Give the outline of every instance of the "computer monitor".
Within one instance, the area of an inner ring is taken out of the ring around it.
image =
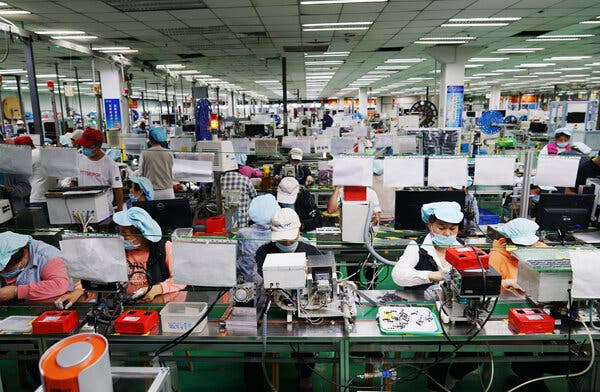
[[[190,204],[187,199],[179,198],[174,199],[145,201],[139,201],[133,202],[133,206],[144,209],[159,225],[163,231],[163,235],[171,232],[177,228],[183,228],[192,226],[193,215],[190,208]]]
[[[246,137],[254,137],[269,136],[268,127],[264,124],[244,124],[244,133]]]
[[[466,117],[475,118],[476,116],[476,112],[474,111],[467,111],[466,113]]]
[[[536,211],[536,221],[542,230],[556,230],[567,231],[579,229],[585,229],[588,227],[595,198],[595,194],[541,194]]]
[[[584,123],[585,121],[586,113],[584,112],[569,112],[571,113],[567,113],[566,123],[571,123],[569,124],[578,123]]]
[[[465,194],[463,190],[449,191],[418,191],[402,190],[396,191],[395,212],[395,223],[394,228],[397,230],[425,230],[426,226],[421,217],[421,208],[423,204],[445,201],[454,201],[460,204],[462,211],[465,207]]]
[[[185,124],[182,126],[184,134],[185,133],[195,133],[195,124]]]
[[[536,133],[547,133],[548,130],[547,125],[546,123],[536,122],[531,122],[529,128],[529,132]]]

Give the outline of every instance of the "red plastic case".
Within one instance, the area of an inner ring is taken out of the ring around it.
[[[46,334],[59,334],[68,333],[74,330],[79,325],[79,319],[77,311],[73,310],[65,310],[61,311],[46,311],[36,318],[32,323],[32,332],[37,335]]]
[[[536,308],[514,308],[509,310],[508,320],[510,329],[514,332],[520,334],[545,333],[554,333],[555,319],[547,314],[543,310]]]
[[[452,248],[447,248],[445,258],[457,271],[480,269],[482,264],[484,269],[487,269],[489,265],[489,256],[481,249],[474,247],[456,247]],[[477,255],[479,256],[479,261],[478,259]]]
[[[367,191],[365,186],[344,186],[344,201],[367,201]]]
[[[114,324],[116,333],[125,334],[144,334],[148,332],[159,323],[159,319],[158,312],[147,310],[130,310],[124,312],[116,319]]]

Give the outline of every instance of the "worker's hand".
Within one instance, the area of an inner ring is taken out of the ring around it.
[[[86,292],[82,289],[77,288],[72,291],[61,296],[55,301],[55,305],[58,309],[65,310],[70,308],[73,304],[79,300],[82,295]]]
[[[525,294],[525,290],[516,282],[516,279],[505,279],[507,280],[502,280],[502,286],[505,290],[518,294],[522,295]]]
[[[377,212],[372,215],[372,221],[373,225],[379,225],[380,223],[380,214],[381,213]]]
[[[444,277],[443,273],[440,271],[431,271],[428,276],[430,281],[433,282],[437,282],[445,280]]]
[[[315,182],[314,178],[310,175],[308,177],[307,175],[306,181],[306,185],[311,185]]]
[[[162,294],[163,292],[162,286],[159,284],[153,286],[145,296],[139,300],[139,302],[146,303],[153,301],[155,297]],[[145,287],[144,290],[146,289]]]
[[[3,302],[12,300],[17,298],[17,286],[13,285],[9,285],[11,286],[5,286],[1,288],[0,289],[0,302]]]
[[[13,191],[13,187],[8,186],[4,185],[0,185],[0,189],[6,193],[11,193]]]

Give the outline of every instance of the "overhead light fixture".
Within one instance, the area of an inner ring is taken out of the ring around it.
[[[501,48],[503,49],[499,49],[495,52],[500,53],[516,53],[514,54],[521,53],[532,53],[538,51],[544,50],[544,48]]]
[[[521,17],[485,17],[481,18],[452,18],[447,21],[449,22],[506,22],[517,21],[521,19]]]
[[[389,75],[397,73],[399,71],[393,70],[373,70],[366,73],[369,74],[387,74]]]
[[[572,74],[568,75],[562,75],[562,77],[567,78],[579,78],[586,77],[589,75],[583,74]]]
[[[57,36],[51,36],[52,39],[56,39],[77,40],[93,40],[98,38],[97,36],[89,35],[59,35]]]
[[[462,44],[469,42],[467,41],[416,41],[413,43],[417,44],[434,45],[443,45]]]
[[[278,80],[258,80],[253,82],[260,84],[265,84],[280,83],[280,81]]]
[[[519,65],[518,66],[518,67],[523,68],[537,68],[546,67],[554,65],[557,65],[554,63],[524,63]]]
[[[389,0],[301,0],[301,5],[324,5],[337,4],[358,3],[367,3],[382,2],[386,2]]]
[[[591,68],[587,67],[564,67],[566,68],[561,68],[555,69],[558,71],[577,71],[588,70]]]
[[[403,59],[397,58],[393,58],[385,61],[385,63],[391,64],[402,63],[418,63],[422,62],[426,60],[425,58],[411,58]]]
[[[520,17],[500,17],[496,18],[493,17],[489,18],[452,18],[448,20],[448,22],[442,24],[441,27],[494,27],[507,26],[512,22],[517,21],[521,19]]]
[[[384,65],[380,66],[377,66],[376,69],[379,70],[392,70],[397,71],[404,70],[410,68],[410,66],[389,66]]]
[[[546,61],[573,61],[592,58],[592,56],[560,56],[556,57],[553,57],[545,59],[543,60]]]
[[[136,49],[121,49],[119,50],[102,50],[99,52],[110,54],[115,54],[119,53],[126,54],[137,53],[140,51]]]
[[[573,35],[552,35],[540,36],[531,39],[527,39],[527,41],[532,42],[544,42],[567,41],[576,41],[582,38],[593,37],[593,34],[575,34]]]
[[[347,22],[343,23],[318,23],[302,24],[303,31],[325,31],[348,30],[368,30],[373,22]]]
[[[490,72],[499,73],[507,73],[522,72],[526,70],[524,69],[520,69],[516,68],[518,69],[500,69],[492,71]]]
[[[185,65],[181,64],[160,64],[156,65],[157,70],[158,69],[181,69],[186,67]]]
[[[478,58],[471,58],[467,61],[472,62],[497,62],[509,60],[511,59],[507,57],[488,57],[490,58],[485,57],[482,57]]]
[[[342,64],[345,62],[341,60],[326,60],[324,61],[308,61],[304,64],[309,66],[312,65],[337,65]]]
[[[0,70],[0,74],[4,75],[5,74],[11,75],[14,74],[25,74],[26,72],[26,70],[22,69],[3,69],[5,70]]]
[[[462,37],[425,37],[418,39],[421,41],[446,41],[444,40],[451,41],[461,40],[467,41],[476,39],[476,37],[464,36]]]
[[[427,80],[431,80],[434,78],[424,77],[412,77],[407,79],[409,81],[420,81]]]
[[[1,10],[0,11],[0,15],[6,16],[15,15],[26,15],[31,14],[29,11],[13,9],[3,9]]]
[[[465,68],[477,68],[485,66],[482,64],[465,64]]]
[[[36,31],[33,33],[40,35],[52,35],[56,36],[61,35],[80,35],[87,34],[83,31],[73,30],[45,30],[43,31]]]
[[[541,71],[539,72],[533,72],[533,74],[538,75],[555,75],[563,73],[559,71]]]
[[[349,56],[350,52],[323,52],[325,53],[312,55],[305,53],[305,58],[311,58],[330,57],[345,57]]]

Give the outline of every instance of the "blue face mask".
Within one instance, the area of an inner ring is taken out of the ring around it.
[[[432,233],[432,241],[434,245],[443,246],[450,246],[454,245],[456,241],[456,237],[455,235],[451,236],[446,236]]]
[[[7,273],[0,274],[0,276],[1,276],[6,279],[10,279],[15,277],[19,275],[20,273],[24,271],[24,268],[20,268]]]
[[[287,208],[294,209],[294,204],[282,203],[281,204],[282,208]]]
[[[139,201],[138,200],[138,199],[134,194],[130,193],[129,194],[129,199],[133,202]]]
[[[561,148],[563,148],[568,147],[566,146],[570,143],[568,142],[557,142],[556,145]]]
[[[286,253],[290,253],[295,251],[298,245],[298,242],[294,242],[293,244],[289,245],[284,245],[278,242],[276,242],[276,244],[277,248]]]
[[[81,149],[81,153],[87,157],[92,157],[94,154],[91,148],[82,147]]]
[[[132,241],[128,240],[124,240],[124,249],[127,250],[134,250],[140,247],[139,246],[139,245],[134,244]]]
[[[534,195],[532,196],[531,197],[531,201],[535,203],[538,203],[540,200],[540,195]]]

